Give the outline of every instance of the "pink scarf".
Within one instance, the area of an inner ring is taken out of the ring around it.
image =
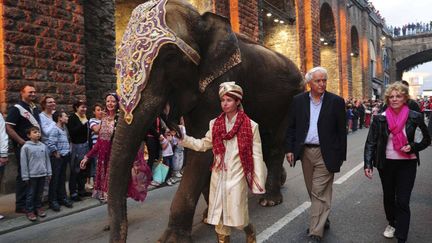
[[[400,150],[402,147],[408,144],[408,141],[406,136],[403,132],[407,119],[408,119],[409,109],[407,105],[404,105],[398,115],[395,113],[392,108],[388,107],[386,110],[386,117],[388,124],[389,129],[392,135],[393,135],[392,139],[393,147],[398,154],[404,157],[405,157],[409,158],[410,156]]]

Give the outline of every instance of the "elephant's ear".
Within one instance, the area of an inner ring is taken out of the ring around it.
[[[238,40],[235,34],[232,30],[229,20],[226,18],[209,12],[202,14],[202,28],[203,34],[200,41],[201,57],[202,57],[199,69],[200,69],[200,75],[199,88],[201,92],[204,92],[206,87],[215,79],[219,77],[241,62],[241,58]]]

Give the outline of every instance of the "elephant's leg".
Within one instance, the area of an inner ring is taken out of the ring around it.
[[[136,134],[136,127],[126,125],[124,121],[120,120],[118,124],[116,134],[113,142],[110,161],[108,205],[108,212],[110,220],[110,242],[126,242],[128,226],[127,215],[127,192],[130,179],[132,163],[136,155],[139,146],[142,140],[140,136]]]
[[[171,205],[168,227],[160,238],[158,242],[167,243],[187,243],[192,242],[191,231],[196,205],[202,192],[209,185],[210,177],[210,166],[212,159],[212,155],[210,152],[202,153],[188,151],[188,160],[184,171],[184,175]]]
[[[266,192],[260,200],[259,202],[261,206],[274,206],[279,204],[282,202],[283,198],[280,190],[282,182],[283,176],[283,166],[282,166],[284,158],[284,154],[282,149],[272,148],[269,153],[266,159],[266,163],[268,171],[268,174],[266,184]]]

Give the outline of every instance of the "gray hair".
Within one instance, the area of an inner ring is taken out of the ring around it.
[[[312,80],[313,76],[313,75],[315,72],[319,72],[325,74],[326,78],[328,78],[327,70],[325,68],[318,66],[319,67],[315,67],[311,69],[306,73],[305,78],[306,83],[310,82]]]

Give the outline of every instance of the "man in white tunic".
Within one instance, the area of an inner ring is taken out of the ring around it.
[[[232,227],[246,231],[246,243],[256,242],[256,234],[253,225],[249,223],[248,208],[248,187],[254,194],[261,194],[265,193],[265,183],[267,175],[267,169],[263,160],[260,133],[259,135],[258,124],[250,119],[244,112],[241,105],[243,94],[242,88],[233,82],[225,82],[220,85],[219,93],[223,113],[216,118],[210,121],[209,130],[203,139],[196,139],[185,135],[181,141],[181,145],[192,150],[205,152],[209,149],[213,149],[214,159],[210,184],[210,190],[207,222],[215,226],[216,231],[219,243],[229,242]]]

